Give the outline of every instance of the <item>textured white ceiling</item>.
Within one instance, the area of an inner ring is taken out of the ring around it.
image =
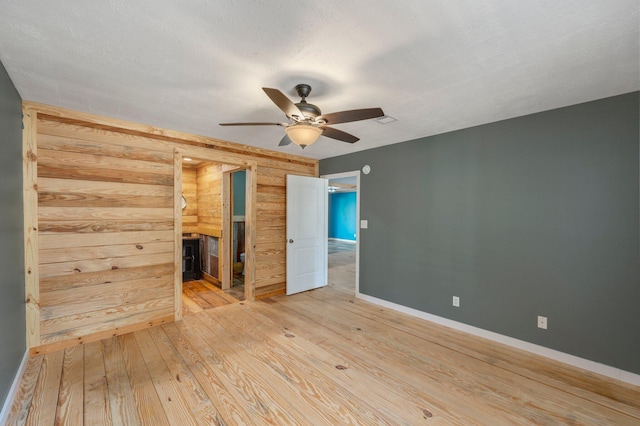
[[[67,0],[1,0],[0,5],[0,58],[24,99],[237,142],[320,159],[624,93],[640,89],[639,0],[428,0],[378,1],[238,0],[216,1],[143,0],[75,1]],[[279,88],[297,102],[293,87],[298,83],[311,83],[313,90],[308,100],[326,112],[378,106],[398,121],[383,125],[373,120],[335,126],[362,138],[352,145],[322,137],[304,152],[296,146],[276,147],[284,131],[279,127],[219,127],[218,122],[243,121],[284,121],[284,115],[261,90],[262,86]]]

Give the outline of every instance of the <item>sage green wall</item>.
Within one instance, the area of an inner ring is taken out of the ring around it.
[[[361,176],[361,219],[368,219],[368,229],[361,230],[360,291],[365,294],[636,373],[640,373],[639,96],[637,92],[328,159],[320,161],[320,175],[356,170],[369,163],[372,173]],[[537,315],[548,316],[548,331],[536,328]],[[453,295],[461,297],[461,307],[452,307]]]
[[[26,349],[25,333],[24,282],[22,180],[22,102],[3,65],[0,62],[0,243],[0,400],[0,407],[4,402]]]

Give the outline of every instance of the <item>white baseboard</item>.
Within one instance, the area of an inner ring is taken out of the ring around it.
[[[381,299],[357,292],[356,297],[365,301],[397,311],[435,323],[503,344],[535,354],[539,355],[576,367],[622,381],[633,385],[640,386],[640,375],[617,368],[548,348],[535,344],[503,335],[449,319],[431,314]]]
[[[27,363],[29,356],[29,352],[27,348],[24,355],[17,372],[14,378],[12,385],[4,402],[2,410],[0,413],[0,425],[4,425],[7,423],[9,414],[18,392],[21,380],[26,368]]]

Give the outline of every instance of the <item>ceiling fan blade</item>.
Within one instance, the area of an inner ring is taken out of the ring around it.
[[[292,140],[285,134],[284,136],[279,143],[278,146],[286,146],[292,143]]]
[[[285,127],[288,125],[286,123],[264,122],[245,122],[241,123],[219,123],[220,126],[260,126],[273,125]]]
[[[340,130],[331,127],[325,126],[320,126],[323,130],[322,135],[330,138],[349,143],[353,143],[358,142],[359,138],[355,136]]]
[[[271,88],[263,88],[262,89],[277,106],[289,117],[297,117],[304,120],[304,116],[298,107],[285,95],[281,91],[277,89]]]
[[[350,110],[325,114],[321,115],[316,119],[324,119],[327,124],[335,124],[344,123],[363,120],[385,116],[382,108],[368,108],[364,109]]]

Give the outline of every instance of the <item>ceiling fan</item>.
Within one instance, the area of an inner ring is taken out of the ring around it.
[[[289,123],[264,122],[220,123],[221,126],[249,126],[272,125],[285,127],[285,134],[278,146],[288,145],[292,142],[303,148],[314,143],[320,135],[348,143],[356,143],[360,138],[329,126],[336,124],[365,120],[385,116],[381,108],[373,108],[349,110],[325,114],[316,106],[307,102],[306,97],[311,93],[311,86],[307,84],[299,84],[294,87],[301,98],[299,103],[294,103],[278,89],[270,88],[262,88],[268,97],[283,111],[289,120]]]

